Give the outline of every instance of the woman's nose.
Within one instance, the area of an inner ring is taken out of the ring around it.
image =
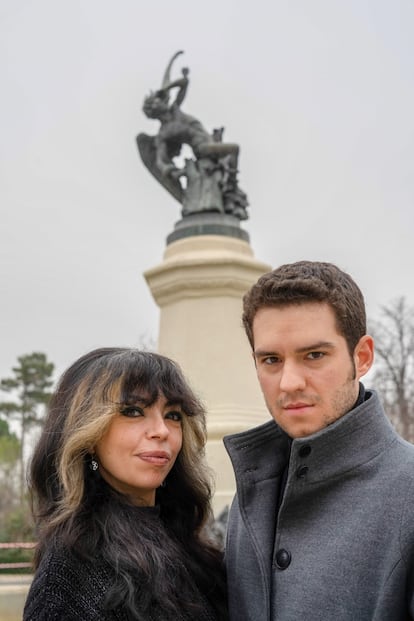
[[[148,419],[148,423],[147,432],[148,437],[154,437],[163,438],[167,437],[169,433],[169,429],[163,416],[156,416]]]

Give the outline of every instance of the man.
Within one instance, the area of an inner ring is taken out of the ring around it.
[[[367,333],[364,301],[360,290],[350,276],[331,264],[303,261],[281,267],[261,277],[244,298],[243,322],[251,345],[258,378],[268,409],[274,420],[251,430],[225,438],[225,444],[233,463],[237,482],[237,493],[230,512],[226,556],[231,621],[401,621],[414,618],[414,447],[398,436],[391,426],[374,391],[365,390],[359,380],[371,367],[373,360],[373,340]]]

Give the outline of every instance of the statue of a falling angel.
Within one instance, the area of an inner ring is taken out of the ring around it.
[[[197,119],[183,112],[180,107],[184,99],[189,85],[188,68],[182,68],[180,78],[171,82],[170,75],[172,66],[176,58],[184,52],[180,51],[173,56],[166,69],[161,88],[145,98],[143,108],[145,115],[160,122],[158,135],[151,136],[141,133],[137,136],[138,149],[144,164],[161,184],[182,204],[182,216],[204,212],[215,212],[232,215],[241,220],[247,219],[247,196],[239,187],[237,182],[239,146],[233,143],[222,142],[223,128],[216,129],[210,134]],[[192,149],[193,157],[185,160],[184,166],[178,167],[173,159],[180,155],[184,143]],[[170,102],[171,92],[177,89],[174,101]]]

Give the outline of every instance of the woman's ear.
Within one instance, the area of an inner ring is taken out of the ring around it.
[[[374,359],[374,342],[372,337],[368,335],[364,335],[359,341],[356,346],[354,352],[354,361],[356,372],[356,379],[358,379],[367,373],[370,369],[373,363]]]

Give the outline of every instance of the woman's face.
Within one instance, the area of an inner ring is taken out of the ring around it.
[[[122,407],[120,413],[116,414],[107,430],[95,447],[95,451],[99,465],[99,473],[114,489],[130,497],[136,505],[154,505],[156,489],[162,484],[173,466],[182,445],[182,419],[184,415],[179,406],[167,402],[164,396],[160,396],[156,402],[150,406],[146,407],[139,403]]]

